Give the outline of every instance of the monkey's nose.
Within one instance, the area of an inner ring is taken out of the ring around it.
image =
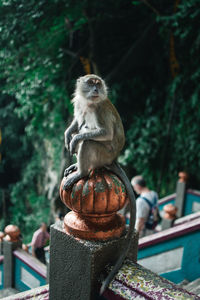
[[[98,90],[94,90],[93,93],[93,95],[98,95]]]

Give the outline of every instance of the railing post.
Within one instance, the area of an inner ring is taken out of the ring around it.
[[[175,206],[171,204],[166,204],[168,205],[165,205],[163,209],[165,213],[162,220],[161,227],[162,225],[162,230],[168,229],[169,228],[173,226],[174,222],[177,217],[176,215],[177,213],[177,207],[175,207]]]
[[[21,241],[19,239],[20,231],[18,227],[14,225],[10,225],[6,226],[5,231],[6,235],[3,241],[4,264],[4,288],[10,288],[14,287],[14,262],[13,251],[15,250],[22,245]]]
[[[125,236],[105,242],[100,242],[81,240],[67,234],[63,230],[63,222],[61,223],[57,223],[51,226],[51,238],[50,261],[50,278],[49,282],[50,300],[66,299],[81,300],[92,300],[96,299],[95,296],[98,291],[100,280],[100,275],[105,272],[105,266],[115,262],[126,247],[127,241]],[[137,258],[138,241],[137,234],[133,234],[132,239],[132,245],[128,257],[131,261],[136,262]]]
[[[186,187],[186,183],[188,178],[188,174],[185,172],[179,172],[179,179],[177,183],[176,190],[176,195],[175,204],[178,210],[176,216],[179,218],[183,216],[184,212],[185,197]]]
[[[5,235],[4,232],[0,232],[0,255],[3,255],[3,239]]]
[[[94,300],[99,292],[99,288],[101,284],[101,275],[105,276],[106,266],[115,263],[126,248],[128,243],[125,225],[125,218],[116,212],[126,203],[127,196],[126,190],[119,178],[105,170],[98,170],[94,177],[92,172],[89,177],[81,180],[75,184],[71,190],[66,191],[62,190],[63,180],[61,184],[60,192],[61,200],[73,210],[66,215],[63,222],[58,222],[51,226],[50,251],[50,277],[49,282],[50,300],[66,299],[79,300]],[[134,231],[131,237],[131,248],[127,256],[133,261],[137,262],[138,236]],[[83,186],[88,188],[83,190]]]

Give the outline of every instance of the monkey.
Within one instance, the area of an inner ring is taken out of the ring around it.
[[[74,105],[74,118],[71,124],[66,130],[64,134],[65,138],[65,145],[71,154],[77,153],[77,163],[72,165],[65,170],[64,175],[67,178],[62,188],[65,190],[69,189],[72,185],[80,179],[89,175],[89,173],[92,169],[104,167],[116,174],[122,181],[125,185],[130,203],[130,223],[127,235],[128,244],[125,250],[121,255],[103,283],[100,290],[100,295],[101,295],[119,270],[129,250],[131,243],[131,235],[134,230],[136,209],[135,206],[135,198],[132,186],[125,173],[119,165],[117,161],[120,152],[124,146],[125,142],[125,137],[124,130],[121,119],[115,107],[108,98],[108,89],[103,79],[96,75],[92,74],[80,77],[77,81],[73,100],[72,101]]]

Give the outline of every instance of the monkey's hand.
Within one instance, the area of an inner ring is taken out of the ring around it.
[[[65,169],[64,173],[64,177],[66,177],[73,172],[77,170],[77,164],[74,164],[70,166],[66,169]]]
[[[78,128],[78,121],[77,123],[76,119],[74,119],[70,126],[67,128],[64,134],[65,140],[65,148],[66,146],[67,150],[70,150],[70,143],[72,139],[72,134],[76,132]]]
[[[69,132],[66,131],[65,134],[65,145],[68,151],[69,149],[70,151],[70,144],[72,138],[70,133],[69,135]]]
[[[75,153],[76,148],[80,140],[78,133],[77,135],[75,135],[72,139],[70,143],[69,150],[71,155]]]

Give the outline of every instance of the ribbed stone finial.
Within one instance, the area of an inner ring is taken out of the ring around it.
[[[5,239],[8,241],[12,242],[16,242],[20,240],[20,228],[19,230],[18,226],[10,224],[11,225],[7,225],[4,230],[5,234],[6,234]]]
[[[90,173],[88,177],[82,179],[75,183],[71,189],[66,191],[62,189],[65,181],[65,177],[63,178],[60,189],[60,196],[64,204],[72,210],[72,211],[67,214],[64,219],[64,227],[67,233],[79,238],[89,240],[107,240],[113,238],[120,237],[125,229],[125,218],[116,212],[119,210],[125,205],[127,198],[126,190],[124,185],[118,177],[113,173],[104,168],[100,169],[96,169]]]

